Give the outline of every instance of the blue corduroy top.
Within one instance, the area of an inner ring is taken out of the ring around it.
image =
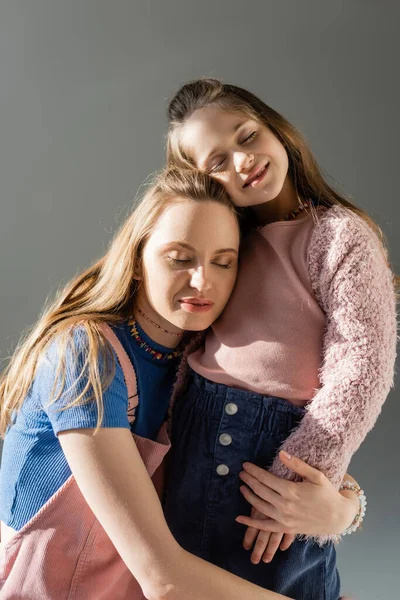
[[[86,383],[85,378],[78,379],[87,353],[87,337],[84,328],[75,328],[72,347],[66,352],[66,375],[61,397],[54,404],[48,405],[55,381],[59,356],[55,339],[38,367],[34,380],[22,407],[15,417],[5,436],[0,474],[0,520],[17,530],[22,528],[66,481],[71,473],[57,436],[58,432],[72,429],[96,427],[98,413],[95,401],[60,410],[80,394]],[[112,382],[103,394],[104,416],[102,427],[114,427],[131,428],[139,436],[155,439],[166,415],[179,359],[155,358],[132,337],[129,325],[126,323],[112,327],[128,355],[136,371],[139,402],[134,423],[130,426],[127,414],[127,390],[122,369],[115,355],[116,372]],[[137,324],[139,336],[155,351],[164,354],[171,350],[153,342]]]

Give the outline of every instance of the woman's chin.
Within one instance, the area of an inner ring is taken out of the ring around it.
[[[215,318],[209,318],[211,317],[205,318],[205,315],[185,315],[181,318],[172,320],[169,321],[174,325],[184,331],[198,332],[206,330],[214,322]]]

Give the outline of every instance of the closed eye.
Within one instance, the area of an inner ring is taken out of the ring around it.
[[[248,142],[253,140],[257,134],[256,130],[255,132],[254,130],[252,133],[241,142],[240,141],[240,145],[242,145]]]
[[[192,262],[192,259],[178,259],[168,256],[168,260],[172,262],[174,264],[187,264]]]
[[[214,173],[219,171],[226,159],[224,158],[219,164],[212,168],[209,172],[209,174]]]

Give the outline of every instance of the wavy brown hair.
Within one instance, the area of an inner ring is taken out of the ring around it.
[[[269,128],[286,149],[289,164],[288,173],[299,196],[312,199],[315,206],[331,207],[338,204],[360,216],[376,234],[381,242],[383,252],[388,262],[388,255],[382,230],[366,212],[353,204],[350,200],[330,186],[324,178],[316,160],[302,134],[283,116],[246,89],[233,85],[225,84],[214,78],[204,78],[187,83],[181,87],[172,99],[168,107],[167,163],[183,168],[196,168],[192,160],[183,147],[180,137],[181,130],[186,121],[196,110],[211,106],[215,106],[230,112],[243,114]],[[397,289],[399,288],[399,278],[395,277],[394,281]]]
[[[172,205],[186,200],[201,201],[212,201],[226,206],[236,215],[235,209],[222,185],[207,175],[191,170],[168,168],[156,177],[141,201],[126,220],[115,236],[106,254],[67,285],[58,295],[54,302],[46,309],[32,330],[21,341],[0,379],[0,435],[4,436],[13,419],[13,414],[20,409],[34,379],[37,368],[51,342],[57,340],[58,363],[53,390],[49,398],[49,403],[56,401],[62,394],[55,389],[64,388],[67,350],[75,351],[72,333],[76,327],[83,327],[87,336],[87,344],[82,371],[77,379],[86,381],[85,387],[66,407],[96,399],[98,411],[98,429],[103,418],[103,406],[102,393],[112,379],[115,367],[110,347],[101,334],[98,325],[103,322],[115,324],[132,316],[137,285],[134,275],[140,272],[143,249],[159,218]],[[103,363],[107,368],[99,368]]]

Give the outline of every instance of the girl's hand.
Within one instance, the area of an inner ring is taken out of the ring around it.
[[[253,549],[250,560],[254,564],[259,564],[260,560],[266,563],[270,562],[278,549],[283,551],[290,547],[296,536],[292,534],[287,534],[276,532],[272,532],[255,527],[248,526],[243,543],[243,547],[248,550]],[[265,521],[266,518],[264,514],[253,507],[251,513],[251,519],[257,521],[261,519]],[[240,516],[236,520],[241,523]]]
[[[295,457],[288,458],[286,453],[280,452],[279,456],[284,464],[303,478],[303,482],[294,482],[282,479],[251,463],[245,463],[239,476],[246,485],[239,489],[253,507],[251,517],[243,516],[237,517],[237,521],[248,526],[243,546],[249,550],[257,538],[251,558],[252,562],[256,564],[262,559],[268,563],[278,548],[287,549],[294,539],[297,533],[308,534],[339,534],[351,523],[359,508],[359,501],[355,494],[343,495],[336,490],[324,474]],[[283,534],[288,534],[282,542]]]

